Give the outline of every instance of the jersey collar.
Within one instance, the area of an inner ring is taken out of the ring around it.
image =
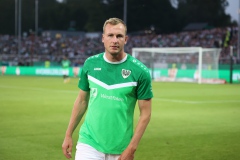
[[[125,62],[127,58],[127,53],[125,56],[122,60],[117,62],[113,62],[109,61],[106,57],[106,54],[105,51],[103,57],[106,62],[113,64],[119,64]]]

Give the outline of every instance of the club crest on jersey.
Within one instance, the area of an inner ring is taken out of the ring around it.
[[[124,79],[128,77],[131,73],[131,71],[130,70],[122,69],[122,75]]]
[[[97,88],[91,88],[91,97],[95,98],[97,96],[98,92]]]

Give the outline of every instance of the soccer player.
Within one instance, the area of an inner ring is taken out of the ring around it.
[[[68,60],[67,56],[64,56],[62,62],[61,60],[62,67],[62,71],[64,83],[68,83],[70,81],[69,74],[69,68],[71,63],[69,59]]]
[[[121,19],[115,18],[109,18],[104,24],[103,28],[102,41],[105,48],[105,52],[89,57],[85,62],[81,72],[80,78],[78,86],[80,90],[74,104],[70,120],[62,146],[62,150],[66,158],[71,158],[72,147],[73,145],[72,134],[86,112],[85,119],[80,129],[78,142],[76,148],[75,160],[133,160],[135,152],[149,122],[151,115],[151,100],[153,96],[151,85],[151,80],[148,68],[138,60],[124,52],[124,46],[127,42],[128,38],[127,34],[127,28],[125,24]],[[140,110],[140,116],[134,132],[133,131],[133,120],[135,105],[137,102]]]

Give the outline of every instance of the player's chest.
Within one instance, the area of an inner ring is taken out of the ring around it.
[[[95,67],[91,70],[89,70],[89,75],[101,81],[106,82],[109,84],[118,83],[122,83],[126,82],[135,81],[136,79],[133,72],[131,68],[122,66],[110,66],[106,67],[98,66],[100,67]]]

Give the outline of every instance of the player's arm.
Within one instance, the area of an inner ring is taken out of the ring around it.
[[[125,151],[123,152],[119,158],[119,160],[133,160],[134,156],[134,154],[141,139],[146,129],[151,117],[151,99],[146,99],[148,100],[138,100],[138,103],[140,111],[140,115],[139,120],[136,127],[133,137]]]
[[[71,158],[72,146],[73,144],[72,139],[72,135],[74,131],[78,125],[87,109],[89,97],[89,92],[88,92],[81,90],[80,90],[78,95],[74,103],[74,105],[72,111],[71,117],[69,123],[65,136],[65,138],[63,142],[62,147],[63,154],[64,154],[66,158]]]

